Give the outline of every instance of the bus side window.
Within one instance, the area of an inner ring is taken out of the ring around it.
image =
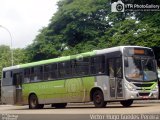
[[[71,77],[72,75],[71,62],[69,61],[67,61],[64,67],[65,72],[66,76],[65,74],[66,77]]]
[[[83,62],[83,58],[80,59],[76,60],[75,59],[74,69],[75,75],[78,76],[83,75],[82,66]]]
[[[22,82],[26,83],[29,83],[30,81],[30,70],[31,69],[27,68],[25,69],[24,70],[24,81]]]
[[[49,77],[50,65],[44,65],[44,70],[43,75],[44,73],[43,77],[44,75],[44,80],[49,80]]]
[[[58,78],[58,73],[57,64],[53,64],[51,65],[50,66],[49,79],[49,80],[53,80],[57,78]]]
[[[30,81],[33,82],[34,82],[34,67],[31,67],[30,70]]]
[[[72,65],[72,72],[73,76],[77,76],[77,68],[76,70],[77,65],[77,61],[75,60],[70,61],[73,63],[71,63]]]
[[[67,77],[69,77],[70,73],[71,75],[70,70],[71,72],[70,67],[70,63],[68,62],[63,62],[58,64],[59,66],[59,72],[60,78]]]
[[[90,73],[92,74],[96,74],[96,57],[91,57],[90,62]]]
[[[103,55],[99,56],[96,57],[98,57],[97,62],[97,72],[98,74],[102,74],[105,73],[105,56]]]
[[[83,61],[81,63],[81,69],[82,73],[80,74],[84,75],[88,75],[89,73],[89,58],[83,58]]]
[[[38,67],[34,67],[34,73],[33,71],[34,77],[34,82],[38,81],[42,81],[43,79],[43,66],[36,66]]]
[[[81,75],[88,75],[89,73],[89,58],[81,58],[74,61],[75,62],[74,65],[74,73],[77,77],[78,74],[78,76]]]

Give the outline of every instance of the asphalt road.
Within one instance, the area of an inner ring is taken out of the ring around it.
[[[55,109],[48,105],[46,105],[44,109],[31,110],[27,108],[29,107],[27,106],[20,106],[4,105],[0,105],[0,120],[33,120],[31,119],[38,120],[49,120],[47,119],[54,120],[93,120],[104,120],[108,119],[113,120],[119,120],[123,119],[130,120],[128,119],[137,120],[145,120],[143,119],[152,120],[160,120],[160,102],[149,102],[143,101],[139,103],[134,103],[131,107],[127,108],[122,107],[121,104],[115,103],[110,103],[105,107],[107,108],[94,108],[94,105],[86,103],[87,104],[70,104],[64,109]]]

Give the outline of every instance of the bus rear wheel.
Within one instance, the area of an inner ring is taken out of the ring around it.
[[[104,108],[106,106],[107,102],[105,100],[104,102],[104,97],[102,91],[100,90],[96,90],[93,94],[93,101],[96,108]]]
[[[119,102],[125,107],[129,107],[133,104],[133,100],[126,100]]]
[[[65,108],[67,105],[67,103],[56,103],[51,105],[53,106],[51,107],[60,108]]]
[[[38,103],[38,99],[36,95],[34,94],[32,94],[29,98],[29,109],[42,109],[44,106],[44,104],[40,104]]]

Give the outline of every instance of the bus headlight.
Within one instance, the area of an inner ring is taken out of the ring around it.
[[[151,90],[155,91],[158,91],[158,85],[156,84],[154,88]]]
[[[128,83],[129,84],[125,84],[126,88],[131,91],[136,91],[136,90],[133,85],[132,85]]]

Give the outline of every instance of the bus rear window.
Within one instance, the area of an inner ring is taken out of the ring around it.
[[[3,72],[3,78],[6,78],[6,72]]]
[[[12,71],[7,71],[3,72],[3,78],[11,78],[12,76]]]
[[[4,73],[3,71],[3,76],[2,85],[5,86],[12,85],[12,71],[5,71]]]

